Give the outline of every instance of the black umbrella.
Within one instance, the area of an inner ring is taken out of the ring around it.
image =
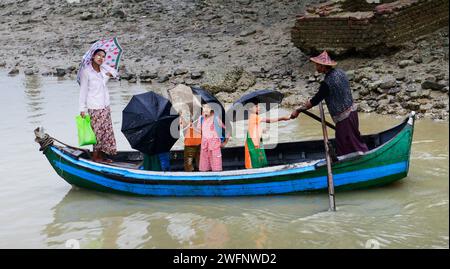
[[[244,106],[250,103],[255,104],[265,104],[266,111],[270,110],[275,104],[279,104],[282,102],[284,95],[278,91],[266,89],[258,90],[245,95],[233,103],[232,107],[228,108],[227,114],[229,115],[229,119],[234,121],[239,120],[236,112],[238,111]],[[248,119],[248,113],[243,113],[244,119]]]
[[[203,104],[208,104],[212,107],[213,111],[215,109],[216,114],[218,114],[218,109],[220,109],[221,117],[221,118],[224,122],[225,114],[225,110],[221,102],[213,95],[209,92],[201,88],[197,87],[191,87],[192,91],[194,95],[195,96],[200,99],[202,105]]]
[[[201,99],[202,104],[211,103],[217,103],[221,105],[221,102],[213,95],[209,92],[199,87],[191,87],[193,94],[199,96]]]
[[[174,120],[178,125],[178,119],[179,115],[172,109],[172,105],[170,101],[162,96],[153,92],[145,93],[133,96],[129,103],[122,112],[122,126],[121,130],[133,148],[147,154],[152,155],[169,151],[178,138],[171,135],[170,129]]]

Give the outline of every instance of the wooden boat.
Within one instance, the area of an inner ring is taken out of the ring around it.
[[[183,172],[183,150],[171,151],[171,171],[167,172],[142,170],[141,165],[144,156],[139,152],[119,152],[114,158],[112,164],[97,163],[90,160],[88,152],[68,146],[57,146],[54,139],[38,128],[35,132],[37,142],[41,145],[41,149],[57,173],[71,185],[99,191],[138,195],[163,196],[229,196],[264,195],[323,191],[327,191],[327,173],[323,140],[290,142],[278,144],[275,148],[266,150],[269,167],[254,169],[244,169],[244,147],[229,147],[222,150],[224,172]],[[370,150],[365,153],[357,152],[340,157],[332,164],[335,190],[351,190],[383,185],[391,183],[407,176],[414,128],[415,115],[413,111],[401,124],[380,133],[362,136]]]

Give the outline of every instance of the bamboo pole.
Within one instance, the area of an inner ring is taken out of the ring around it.
[[[310,112],[306,110],[301,110],[300,112],[305,114],[312,118],[313,119],[314,119],[320,122],[322,121],[321,118]],[[325,124],[332,129],[335,130],[335,126],[331,123],[330,123],[327,121],[325,121]]]
[[[335,199],[334,186],[332,170],[331,164],[331,160],[328,143],[328,137],[327,130],[325,122],[325,116],[323,106],[323,102],[320,102],[319,106],[320,112],[324,142],[326,158],[327,172],[328,193],[329,195],[329,211],[336,211]]]

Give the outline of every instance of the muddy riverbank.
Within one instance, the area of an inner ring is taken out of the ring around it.
[[[0,66],[12,76],[21,73],[40,76],[60,76],[70,80],[75,78],[80,59],[91,43],[102,37],[117,36],[124,50],[121,68],[122,77],[130,83],[141,83],[157,89],[168,89],[179,83],[202,86],[211,90],[224,102],[234,102],[243,92],[264,88],[274,88],[286,94],[283,106],[292,107],[314,94],[319,84],[320,78],[308,62],[308,56],[293,46],[290,37],[290,29],[294,24],[295,16],[303,11],[308,3],[313,3],[318,1],[276,1],[260,0],[212,1],[176,0],[160,1],[86,0],[56,1],[52,0],[20,1],[5,0],[0,3]],[[339,66],[347,71],[352,83],[353,92],[361,112],[402,115],[414,110],[419,112],[419,117],[447,120],[449,110],[448,27],[408,43],[401,49],[376,58],[347,57],[339,60]]]

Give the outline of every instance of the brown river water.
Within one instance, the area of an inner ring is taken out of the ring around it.
[[[449,129],[448,122],[435,122],[424,119],[416,122],[409,175],[404,179],[388,186],[365,190],[336,193],[337,212],[328,212],[328,194],[314,194],[220,198],[167,198],[122,196],[72,188],[56,174],[35,143],[33,131],[37,126],[44,126],[49,134],[67,143],[77,145],[75,119],[78,107],[78,86],[74,80],[28,76],[8,77],[5,71],[0,71],[1,114],[0,136],[2,140],[0,163],[1,180],[0,195],[0,248],[65,248],[74,246],[84,248],[449,248]],[[131,149],[120,131],[121,112],[133,94],[154,90],[151,85],[131,85],[126,82],[111,82],[109,86],[111,97],[114,127],[119,150]],[[279,123],[281,141],[303,140],[321,137],[321,125],[303,115],[297,120]],[[400,123],[404,118],[371,114],[360,114],[361,132],[365,134],[378,132]],[[237,138],[229,144],[243,144]]]

